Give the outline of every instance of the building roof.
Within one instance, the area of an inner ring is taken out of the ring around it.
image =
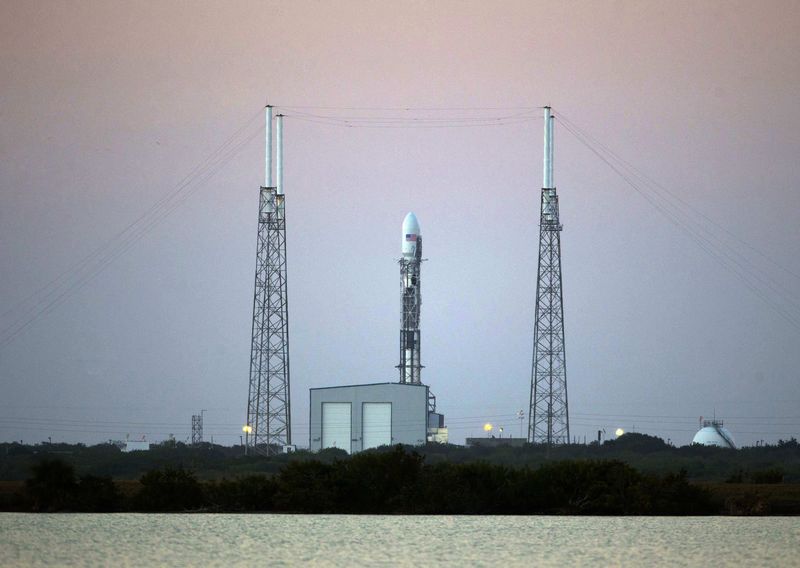
[[[378,383],[355,384],[343,385],[336,385],[324,387],[313,387],[308,390],[322,390],[326,389],[347,388],[353,388],[373,386],[394,385],[400,387],[427,387],[427,385],[421,384],[406,383],[392,382],[382,382]]]

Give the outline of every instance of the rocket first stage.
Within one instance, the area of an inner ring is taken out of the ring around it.
[[[419,223],[413,212],[409,212],[404,219],[402,227],[402,257],[399,261],[401,278],[401,300],[402,308],[400,338],[400,363],[398,367],[400,374],[400,383],[421,384],[421,366],[420,352],[421,348],[420,325],[421,289],[420,268],[422,260],[422,240]]]

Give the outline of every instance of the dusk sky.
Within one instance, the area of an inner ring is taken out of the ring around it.
[[[555,113],[555,182],[560,196],[568,389],[572,436],[594,438],[598,429],[636,430],[688,445],[702,417],[721,417],[740,445],[799,436],[800,425],[800,2],[791,2],[401,2],[51,2],[10,0],[0,7],[0,440],[93,442],[145,435],[152,441],[189,437],[192,415],[205,408],[205,437],[237,445],[246,414],[259,186],[263,183],[263,107],[268,101],[284,113],[293,442],[308,445],[308,388],[398,380],[400,226],[408,210],[417,213],[424,239],[422,330],[423,381],[435,392],[454,443],[481,432],[487,421],[519,437],[517,411],[529,405],[542,146],[541,105],[552,105]],[[114,237],[187,180],[183,198],[129,247]],[[630,185],[591,150],[607,149],[653,180]],[[223,163],[206,159],[232,135],[235,149]],[[344,127],[341,117],[370,117],[364,128]],[[513,116],[494,125],[465,127],[471,120]],[[593,138],[586,146],[566,127],[573,124]]]

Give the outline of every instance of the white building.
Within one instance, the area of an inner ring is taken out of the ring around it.
[[[137,441],[128,440],[125,444],[121,449],[123,452],[142,451],[148,451],[150,448],[150,443],[144,440],[135,440]]]
[[[353,453],[380,446],[397,444],[412,445],[424,445],[431,434],[438,441],[446,441],[447,433],[442,416],[428,411],[429,389],[425,384],[377,383],[373,384],[317,388],[310,389],[310,423],[309,446],[312,451],[335,447]]]

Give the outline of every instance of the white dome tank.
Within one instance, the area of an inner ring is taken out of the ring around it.
[[[732,435],[727,429],[723,427],[723,420],[705,420],[702,427],[695,435],[692,442],[694,444],[699,444],[707,446],[714,446],[732,449],[737,449]]]

